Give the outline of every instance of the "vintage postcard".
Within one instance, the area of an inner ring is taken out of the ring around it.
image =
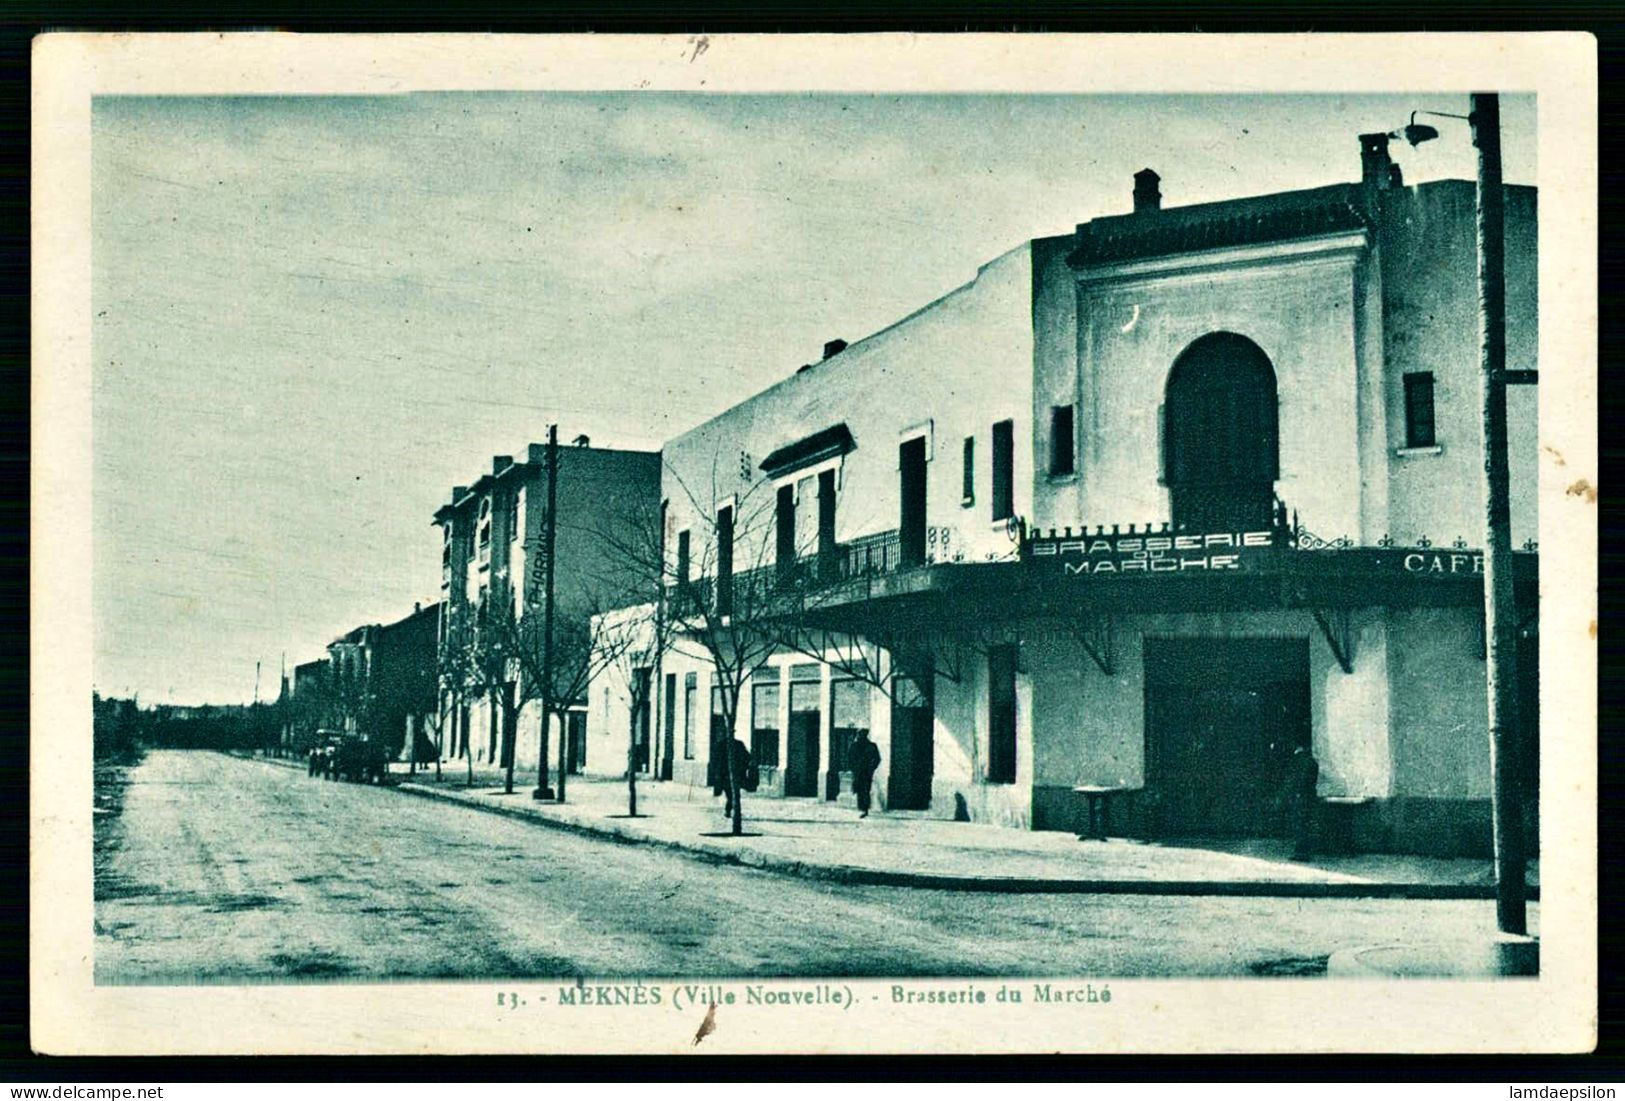
[[[34,49],[32,1040],[45,1053],[1575,1052],[1596,1041],[1596,53],[1587,35],[545,37],[54,34]]]

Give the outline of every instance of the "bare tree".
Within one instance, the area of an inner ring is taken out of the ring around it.
[[[356,733],[369,733],[374,695],[369,670],[364,665],[366,651],[357,643],[336,644],[330,683],[330,690],[338,712],[347,723],[352,724]]]
[[[652,671],[663,659],[672,641],[672,622],[663,580],[665,547],[664,510],[621,514],[592,529],[590,534],[603,553],[592,576],[598,592],[615,594],[607,603],[613,608],[593,615],[593,644],[599,652],[592,675],[612,669],[628,685],[629,697],[626,779],[628,786],[628,817],[638,817],[637,791],[640,716],[650,704],[653,691]],[[640,673],[651,670],[648,679]]]
[[[319,665],[315,673],[295,680],[289,703],[293,733],[292,747],[296,753],[301,747],[307,753],[316,746],[316,733],[330,725],[339,709],[339,702],[333,687],[331,661]]]
[[[557,719],[560,733],[558,802],[565,802],[569,750],[567,718],[570,710],[585,701],[589,687],[602,673],[618,665],[623,655],[632,649],[635,635],[606,614],[602,599],[594,598],[565,616],[556,617],[554,632],[551,683],[542,695],[545,707]],[[542,676],[539,649],[530,651],[536,668],[525,670],[526,675]],[[544,725],[550,716],[543,714]]]
[[[685,562],[668,553],[662,531],[612,535],[604,541],[621,563],[659,582],[649,621],[655,636],[649,644],[651,655],[663,652],[677,639],[705,650],[712,670],[712,687],[722,711],[722,735],[711,739],[709,766],[713,782],[726,788],[732,810],[731,833],[743,834],[742,789],[744,780],[732,749],[743,690],[751,677],[781,647],[773,621],[795,607],[794,594],[782,588],[768,563],[766,531],[773,515],[771,495],[764,492],[765,482],[753,481],[731,493],[724,493],[713,464],[710,492],[695,492],[675,472],[667,471],[684,496],[701,536],[697,553]],[[747,549],[744,563],[736,553],[740,547]]]
[[[461,737],[461,749],[467,761],[467,786],[473,787],[473,757],[465,724],[460,721],[463,705],[475,680],[476,665],[471,627],[467,613],[457,614],[448,609],[445,614],[445,626],[439,641],[439,677],[443,695],[448,701],[447,718],[441,722],[441,758],[445,757],[444,730],[449,724],[453,735],[453,750],[457,751],[456,740]],[[441,776],[437,760],[437,780]]]
[[[442,648],[443,676],[453,685],[454,701],[458,704],[465,700],[487,700],[492,723],[500,723],[507,739],[512,737],[512,710],[504,699],[505,689],[512,679],[512,665],[500,616],[500,588],[486,592],[479,602],[447,632],[447,644]],[[467,786],[472,788],[474,781],[474,752],[465,721],[462,738],[467,767]]]
[[[628,817],[639,817],[637,783],[641,763],[639,730],[641,717],[650,704],[653,691],[653,677],[642,675],[656,666],[668,648],[670,619],[663,612],[663,600],[613,610],[595,617],[595,635],[602,652],[600,670],[615,669],[617,676],[627,684],[629,701],[626,776],[628,788]]]
[[[489,696],[492,716],[500,719],[500,763],[504,770],[504,793],[513,794],[518,720],[527,703],[544,699],[546,685],[540,673],[538,616],[527,615],[528,608],[517,603],[511,583],[505,576],[495,579],[476,615],[475,672],[479,687]],[[548,726],[545,705],[541,733],[543,749],[541,760],[545,763]],[[546,785],[545,767],[538,777],[539,788]]]
[[[537,788],[546,790],[551,726],[556,718],[560,730],[558,800],[563,801],[568,762],[567,717],[571,709],[580,705],[592,680],[618,661],[622,650],[631,643],[623,631],[606,629],[601,616],[604,600],[594,595],[572,601],[568,611],[556,611],[550,671],[546,665],[543,642],[545,597],[538,586],[528,586],[524,599],[516,601],[513,586],[501,579],[491,589],[476,630],[479,639],[474,664],[478,684],[490,694],[502,717],[505,792],[512,793],[518,718],[532,701],[541,704]]]

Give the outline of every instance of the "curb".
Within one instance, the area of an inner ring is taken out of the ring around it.
[[[741,866],[811,880],[856,885],[978,892],[1356,899],[1493,900],[1496,896],[1493,884],[1368,883],[1243,880],[1062,879],[970,876],[893,871],[839,865],[811,864],[749,848],[731,849],[656,837],[612,824],[596,824],[541,815],[525,806],[476,801],[453,793],[403,782],[394,789],[415,797],[450,803],[559,830],[625,844],[642,844],[664,848],[707,863]],[[1529,887],[1529,901],[1539,901],[1539,887]]]
[[[300,771],[307,771],[307,763],[303,760],[269,757],[230,751],[222,751],[224,755],[240,760]]]

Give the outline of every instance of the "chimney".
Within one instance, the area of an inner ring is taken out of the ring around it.
[[[1361,152],[1362,184],[1375,190],[1386,190],[1394,181],[1393,165],[1388,152],[1389,136],[1385,133],[1360,134]]]
[[[529,443],[527,450],[527,462],[534,465],[544,463],[546,458],[546,445],[541,443]]]
[[[1160,178],[1156,172],[1148,167],[1134,174],[1133,209],[1136,214],[1160,210],[1161,196],[1159,188]]]
[[[414,604],[414,614],[420,613],[422,609],[421,602],[415,601]]]
[[[513,465],[512,457],[507,455],[498,455],[493,457],[492,462],[492,475],[494,476],[499,474],[509,467]]]
[[[833,339],[825,343],[822,360],[827,360],[840,353],[848,347],[847,342],[841,339]]]
[[[461,485],[454,485],[451,492],[451,503],[454,504],[466,493],[468,487]]]

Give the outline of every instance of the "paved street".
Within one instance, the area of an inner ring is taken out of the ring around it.
[[[1315,974],[1339,948],[1398,941],[1452,942],[1493,927],[1493,904],[1485,901],[1331,900],[974,893],[828,884],[698,861],[667,850],[599,840],[388,790],[308,779],[301,771],[206,752],[155,751],[129,773],[98,777],[96,834],[96,973],[99,983],[138,983],[554,977],[1079,975],[1084,976]]]

